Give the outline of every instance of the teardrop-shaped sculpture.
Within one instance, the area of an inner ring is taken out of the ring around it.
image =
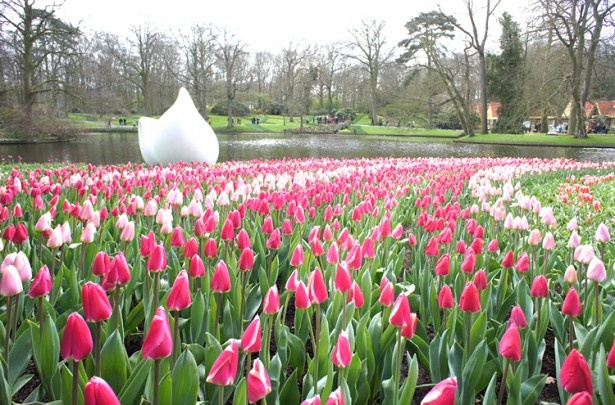
[[[199,113],[186,89],[182,87],[175,102],[158,120],[147,117],[140,118],[138,123],[139,143],[141,154],[145,162],[149,164],[166,164],[178,162],[204,162],[210,165],[216,164],[219,153],[219,146],[217,138],[211,127]]]

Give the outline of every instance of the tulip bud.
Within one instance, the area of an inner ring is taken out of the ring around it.
[[[577,272],[574,266],[573,265],[569,265],[566,270],[564,276],[564,281],[567,283],[571,284],[575,284],[577,281]]]
[[[52,280],[49,269],[46,265],[43,265],[34,278],[30,287],[28,295],[32,298],[42,297],[49,294],[53,286]]]
[[[498,349],[500,354],[505,358],[514,361],[519,361],[521,358],[521,340],[519,332],[517,326],[511,325],[506,331],[503,336],[499,343]]]
[[[606,243],[610,241],[610,235],[608,229],[604,223],[600,223],[596,231],[594,239],[599,243]]]
[[[480,296],[477,288],[473,282],[467,282],[464,287],[464,288],[460,297],[459,305],[461,309],[466,312],[479,312],[481,308]]]
[[[615,340],[614,340],[613,344],[608,354],[608,355],[606,363],[609,368],[615,368]]]
[[[530,264],[530,260],[528,254],[525,252],[523,252],[520,257],[519,257],[515,266],[515,270],[516,270],[520,272],[527,272],[529,269]]]
[[[438,307],[445,309],[449,309],[453,308],[455,304],[453,296],[452,291],[449,285],[443,285],[439,293],[438,298]]]
[[[575,349],[572,349],[562,364],[560,372],[560,380],[562,388],[570,393],[576,393],[585,391],[593,395],[593,385],[591,373],[588,365],[583,355]]]
[[[573,394],[565,405],[593,405],[593,399],[591,394],[585,391],[580,392]]]
[[[544,298],[548,297],[549,291],[548,282],[545,276],[541,275],[535,277],[532,283],[531,290],[531,295],[536,298]]]
[[[0,295],[7,297],[15,296],[23,291],[23,286],[22,281],[17,269],[14,265],[10,264],[5,267],[0,271],[1,275],[0,282]]]
[[[448,253],[444,253],[438,260],[435,265],[435,274],[439,276],[445,276],[449,274],[450,270],[450,256]]]
[[[86,320],[90,322],[100,322],[108,319],[111,315],[112,309],[108,298],[103,288],[98,284],[91,282],[86,282],[82,288],[82,298],[84,315]]]
[[[407,323],[402,326],[401,331],[401,335],[406,338],[410,339],[415,335],[418,319],[416,313],[410,313],[410,316]]]
[[[341,331],[336,344],[333,350],[331,355],[331,359],[333,363],[336,367],[342,368],[347,367],[350,363],[352,359],[352,354],[349,340],[347,331]]]
[[[304,262],[304,254],[303,249],[301,244],[298,244],[293,251],[290,262],[290,265],[294,267],[300,267]]]
[[[581,308],[581,304],[579,296],[575,288],[571,287],[568,291],[562,305],[562,313],[574,317],[579,316],[582,312]]]
[[[255,261],[254,251],[250,248],[246,248],[241,251],[238,261],[238,267],[240,271],[248,271],[252,270],[254,265]]]
[[[244,332],[241,339],[241,347],[244,352],[260,352],[262,345],[262,332],[261,328],[260,319],[258,315],[256,315]]]
[[[165,309],[161,306],[156,311],[142,345],[141,355],[145,359],[156,360],[168,357],[171,353],[173,348],[173,343],[171,335],[171,331],[167,314]]]
[[[321,401],[319,396],[315,396],[301,402],[301,404],[299,405],[321,405]]]
[[[185,270],[181,270],[174,282],[172,286],[166,301],[169,311],[180,311],[189,307],[192,303],[190,288],[187,272]]]
[[[201,259],[199,255],[195,254],[192,258],[190,262],[189,268],[189,272],[190,276],[194,278],[198,278],[205,277],[205,266],[203,260]]]
[[[387,307],[392,305],[395,299],[394,294],[394,287],[392,283],[388,279],[388,278],[383,276],[381,280],[380,289],[380,295],[379,300],[380,304]]]
[[[421,402],[421,405],[449,405],[455,403],[455,399],[457,387],[457,382],[456,377],[450,377],[437,383],[426,395]]]
[[[515,305],[512,310],[511,312],[510,319],[510,323],[515,325],[516,327],[521,328],[525,328],[527,325],[527,320],[523,311],[519,305]]]
[[[311,304],[307,287],[305,285],[302,281],[298,281],[295,293],[295,305],[297,309],[308,309]]]
[[[155,245],[148,259],[147,266],[148,271],[153,272],[159,272],[165,270],[167,266],[167,257],[165,249],[163,243]]]
[[[487,288],[488,282],[485,270],[481,269],[481,270],[477,271],[474,276],[473,281],[479,291],[485,290]]]
[[[266,292],[263,302],[263,313],[270,315],[276,314],[280,308],[280,299],[277,287],[278,286],[274,285]]]
[[[434,257],[438,255],[439,251],[439,246],[438,241],[436,237],[432,237],[428,242],[425,249],[425,255],[428,256]]]
[[[356,282],[357,281],[353,281],[351,287],[349,291],[348,299],[348,303],[354,303],[355,307],[357,308],[361,308],[364,304],[364,296],[362,291],[360,287]]]
[[[515,261],[514,256],[514,252],[511,250],[509,250],[505,255],[502,261],[502,267],[507,268],[512,268],[514,265]]]
[[[254,403],[266,397],[272,390],[270,379],[266,369],[260,359],[256,359],[253,364],[252,368],[249,372],[247,378],[247,391],[249,403]]]
[[[319,268],[315,268],[310,275],[308,279],[308,283],[307,287],[309,292],[309,296],[311,303],[321,303],[325,301],[328,297],[328,293],[326,285],[321,271]]]
[[[97,376],[93,376],[87,384],[85,385],[84,392],[85,405],[120,405],[120,402],[110,385],[103,379]]]
[[[221,260],[216,266],[213,273],[211,281],[211,287],[212,291],[220,293],[227,292],[231,290],[231,286],[230,277],[227,266],[225,262]]]
[[[586,275],[587,279],[597,283],[603,282],[607,279],[607,275],[604,263],[598,257],[594,256],[591,260],[588,266]]]
[[[79,361],[86,357],[93,349],[93,340],[89,329],[84,319],[77,313],[74,312],[68,316],[61,341],[60,351],[61,355],[64,360],[70,360]]]
[[[207,382],[223,386],[232,385],[236,376],[238,365],[238,346],[237,341],[233,340],[229,346],[224,350],[214,362],[206,379]]]
[[[97,276],[103,276],[108,271],[110,264],[110,259],[106,251],[99,251],[95,256],[92,266],[92,273]]]
[[[343,393],[340,386],[334,391],[332,392],[327,400],[326,405],[344,405],[344,398]]]
[[[349,291],[352,285],[352,279],[349,271],[345,262],[341,262],[337,267],[337,272],[336,272],[334,285],[337,291],[343,294]]]
[[[405,294],[401,293],[398,296],[393,305],[389,319],[389,323],[394,326],[401,328],[406,324],[410,322],[410,316],[411,312],[409,303],[408,298]]]

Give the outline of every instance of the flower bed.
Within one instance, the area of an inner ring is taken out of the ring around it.
[[[22,165],[4,173],[0,189],[3,253],[0,286],[2,301],[0,404],[14,401],[65,404],[240,404],[260,402],[271,404],[403,404],[538,403],[546,385],[556,384],[560,403],[615,403],[613,384],[615,316],[613,278],[615,250],[610,235],[614,225],[613,164],[582,163],[566,160],[490,159],[424,159],[316,159],[273,161],[228,162],[212,167],[184,164],[156,168],[139,165],[30,168]],[[555,366],[544,371],[545,358],[554,359]]]

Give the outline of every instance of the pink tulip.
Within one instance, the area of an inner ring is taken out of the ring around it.
[[[415,334],[418,321],[417,314],[415,313],[410,313],[410,315],[407,322],[402,326],[401,331],[401,335],[406,338],[411,339],[414,335]]]
[[[457,382],[456,377],[450,377],[437,383],[426,395],[421,402],[421,405],[452,405],[455,403],[455,399],[457,388]]]
[[[554,236],[551,232],[547,232],[544,237],[542,245],[543,249],[550,251],[554,250],[556,245],[555,242]]]
[[[212,238],[208,238],[205,244],[204,250],[204,254],[206,258],[212,259],[216,257],[218,253],[218,250],[216,240]]]
[[[569,265],[566,269],[564,275],[564,281],[569,284],[575,284],[577,281],[577,272],[574,266],[573,265]]]
[[[155,360],[165,358],[169,356],[173,349],[173,342],[168,317],[165,309],[161,306],[156,311],[142,345],[141,355],[145,359]]]
[[[122,286],[128,283],[131,279],[131,275],[126,258],[123,252],[119,252],[110,262],[108,270],[104,275],[102,283],[103,288],[108,291],[114,289],[118,286]]]
[[[293,251],[290,262],[290,265],[294,267],[300,267],[304,262],[304,254],[303,249],[301,244],[298,244]]]
[[[185,243],[186,243],[184,233],[182,228],[178,226],[174,228],[171,234],[171,242],[170,240],[171,247],[177,248],[181,248],[184,247]]]
[[[51,292],[53,285],[51,276],[47,265],[43,265],[34,278],[30,287],[28,295],[32,298],[42,297],[47,295]]]
[[[241,339],[241,347],[244,352],[260,352],[262,345],[262,332],[261,328],[260,319],[258,315],[256,315],[244,332]]]
[[[607,279],[607,275],[605,266],[603,262],[598,257],[594,256],[591,260],[588,266],[586,275],[587,279],[597,283],[602,283]]]
[[[64,360],[70,360],[79,361],[86,357],[93,350],[93,340],[89,329],[84,319],[77,313],[73,312],[68,317],[61,341],[60,350],[61,355]]]
[[[530,264],[530,260],[528,254],[524,251],[518,259],[516,264],[515,265],[515,270],[519,271],[520,272],[525,272],[529,271]]]
[[[380,287],[380,295],[379,300],[380,304],[387,307],[392,305],[395,299],[394,292],[394,285],[389,281],[387,277],[383,276],[381,280]]]
[[[548,297],[549,291],[548,282],[545,276],[541,275],[537,275],[534,279],[532,283],[531,290],[531,295],[536,298],[544,298]]]
[[[276,250],[280,248],[281,244],[281,235],[280,230],[277,228],[270,232],[270,235],[266,242],[266,247],[269,249]]]
[[[488,282],[485,270],[481,269],[481,270],[477,271],[474,276],[473,281],[479,291],[485,290],[488,286]]]
[[[299,280],[298,279],[298,272],[296,268],[291,274],[288,279],[285,285],[285,289],[293,292],[297,290]]]
[[[0,295],[7,297],[11,297],[17,295],[23,291],[23,285],[17,269],[14,265],[10,264],[2,269],[0,272],[1,273],[0,284]]]
[[[84,392],[85,405],[121,405],[116,395],[110,385],[103,379],[97,376],[93,376],[87,384],[85,385]]]
[[[226,386],[232,385],[235,379],[237,373],[238,363],[238,346],[237,341],[233,340],[230,344],[219,356],[214,362],[206,379],[207,382],[217,385]]]
[[[321,405],[321,400],[319,396],[315,396],[301,402],[301,404],[299,405]]]
[[[123,229],[120,235],[120,240],[124,241],[125,242],[130,242],[134,239],[135,235],[135,226],[134,221],[129,221]]]
[[[364,296],[362,291],[360,287],[356,282],[357,281],[353,281],[350,290],[348,297],[348,303],[353,302],[356,308],[361,308],[364,304]]]
[[[96,232],[96,227],[93,222],[88,222],[82,232],[80,239],[82,243],[92,243],[94,240]],[[133,238],[134,236],[134,231],[133,233]],[[124,232],[123,230],[122,235]]]
[[[190,261],[189,270],[189,275],[194,278],[200,278],[205,277],[206,273],[205,270],[205,266],[203,261],[199,255],[195,254]]]
[[[532,246],[537,246],[541,241],[542,235],[541,237],[541,232],[537,229],[533,229],[530,233],[529,237],[528,238],[528,244]]]
[[[328,290],[321,271],[319,268],[315,268],[310,275],[308,279],[308,283],[307,287],[309,292],[309,296],[311,303],[317,303],[319,304],[327,300],[328,296]]]
[[[401,328],[410,321],[410,312],[411,314],[408,298],[405,294],[401,293],[398,296],[393,305],[389,319],[389,323],[394,326]]]
[[[103,287],[98,284],[91,282],[86,282],[82,288],[82,298],[84,315],[86,320],[90,322],[100,322],[110,318],[112,310],[108,297]]]
[[[352,285],[352,278],[345,262],[341,262],[337,267],[337,272],[336,272],[334,285],[337,291],[343,294],[349,291]]]
[[[560,382],[563,389],[570,393],[576,393],[585,391],[591,394],[593,393],[593,385],[591,373],[588,365],[583,355],[573,348],[562,364],[560,372]]]
[[[95,256],[94,261],[92,265],[92,273],[97,276],[104,276],[108,269],[110,265],[110,259],[106,251],[99,251]]]
[[[254,403],[266,397],[272,390],[270,379],[266,369],[260,359],[256,359],[253,364],[252,368],[249,372],[247,378],[247,390],[249,403]]]
[[[615,339],[613,343],[613,344],[608,354],[608,356],[606,362],[607,366],[610,368],[615,368]]]
[[[502,267],[507,268],[511,268],[513,267],[515,262],[514,255],[513,251],[511,250],[505,254],[503,259],[502,262]]]
[[[305,284],[301,281],[299,281],[295,293],[295,305],[297,309],[306,309],[310,307],[311,302],[309,298],[307,286],[306,288]]]
[[[270,315],[276,314],[280,308],[280,299],[277,287],[278,286],[274,285],[267,291],[263,300],[263,313]]]
[[[248,232],[244,229],[242,227],[238,233],[236,238],[237,242],[237,248],[241,250],[248,249],[246,248],[251,248],[251,243],[250,238]]]
[[[216,266],[213,274],[211,280],[211,287],[212,291],[220,293],[227,292],[231,290],[231,283],[228,268],[225,262],[221,260]]]
[[[359,270],[362,265],[362,249],[360,243],[354,243],[352,246],[345,259],[346,264],[347,264],[349,269],[354,270]]]
[[[608,229],[604,223],[600,223],[595,233],[594,239],[599,243],[608,243],[611,239]]]
[[[189,307],[192,303],[192,299],[190,291],[190,286],[187,272],[185,270],[181,270],[174,282],[172,286],[166,301],[169,311],[180,311]]]
[[[58,248],[63,245],[62,229],[60,225],[57,225],[51,232],[47,240],[47,247],[52,248]]]
[[[593,399],[591,394],[585,391],[580,392],[573,394],[565,405],[593,405]]]
[[[198,254],[198,248],[199,250],[198,242],[195,237],[190,237],[186,242],[184,245],[184,258],[188,259],[192,259],[194,256]]]
[[[519,328],[525,328],[527,325],[527,320],[523,311],[519,305],[515,305],[511,311],[510,319],[510,323],[515,325]]]
[[[151,272],[159,272],[165,270],[167,266],[167,256],[166,251],[162,243],[154,246],[152,251],[149,256],[147,263],[147,270]]]
[[[473,282],[467,282],[464,287],[460,296],[459,305],[462,311],[467,312],[479,312],[481,308],[480,296],[478,290]]]
[[[326,402],[326,405],[344,405],[344,396],[340,386],[337,389],[332,392]]]
[[[498,349],[501,356],[510,360],[515,361],[519,361],[521,358],[521,338],[518,329],[516,325],[512,324],[506,331],[499,342]]]
[[[241,251],[238,261],[238,267],[240,271],[248,271],[252,270],[254,265],[255,261],[254,251],[250,248],[246,248]]]
[[[439,276],[445,276],[449,274],[450,270],[450,254],[446,253],[439,258],[435,265],[435,274]]]
[[[451,288],[446,284],[441,287],[438,297],[438,307],[445,309],[449,309],[453,308],[455,304]]]
[[[342,368],[347,367],[350,363],[352,359],[352,354],[349,340],[348,335],[346,331],[341,331],[336,344],[333,350],[331,355],[331,359],[333,363],[336,367]]]
[[[562,313],[574,317],[581,315],[581,304],[579,296],[575,288],[571,287],[568,291],[562,305]]]
[[[428,242],[426,247],[425,250],[425,255],[432,257],[434,257],[438,255],[439,251],[439,246],[438,241],[436,237],[432,237]]]

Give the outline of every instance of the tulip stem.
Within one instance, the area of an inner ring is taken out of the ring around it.
[[[153,400],[152,404],[154,405],[158,405],[159,403],[159,396],[160,374],[160,364],[161,360],[159,359],[155,359],[154,362],[154,387]]]
[[[37,298],[38,309],[38,313],[39,329],[40,336],[42,339],[43,333],[44,314],[43,311],[43,297],[41,296]]]
[[[222,301],[222,294],[224,293],[214,293],[215,295],[216,306],[215,325],[215,336],[218,341],[220,341],[220,317]]]
[[[158,307],[159,303],[159,296],[158,298],[159,292],[159,286],[160,272],[156,271],[158,272],[154,272],[154,283],[153,290],[154,288],[153,297],[153,304],[154,302],[153,308],[155,311]]]
[[[270,340],[272,325],[272,315],[268,315],[264,325],[266,325],[264,343],[262,348],[264,360],[265,360],[265,365],[268,370],[270,362]]]
[[[541,308],[542,300],[539,296],[539,298],[537,298],[537,314],[536,333],[536,338],[538,342],[538,337],[540,329],[541,319]]]
[[[398,331],[397,342],[396,363],[395,374],[395,378],[394,393],[393,404],[397,405],[398,401],[399,386],[401,377],[401,371],[403,351],[402,348],[403,341],[403,337],[400,330]]]
[[[6,379],[8,380],[9,360],[9,346],[11,326],[12,314],[12,296],[7,296],[7,323],[6,327],[4,352],[6,364],[6,366],[4,370]]]
[[[498,398],[498,405],[502,403],[503,398],[506,384],[506,381],[509,369],[509,362],[507,358],[504,358],[504,369],[499,391]]]
[[[569,351],[572,350],[573,346],[574,337],[573,318],[572,316],[569,316],[569,345],[568,349]]]
[[[245,317],[244,310],[245,312],[246,300],[246,290],[247,278],[245,270],[240,272],[242,289],[241,291],[242,297],[241,295],[240,314],[240,330],[243,329],[243,325]]]
[[[102,322],[95,322],[95,333],[94,337],[95,351],[95,375],[100,377],[101,373],[101,334]]]
[[[600,302],[599,298],[600,294],[599,284],[596,282],[594,282],[594,314],[595,326],[599,326],[600,322]]]
[[[314,352],[316,361],[314,370],[315,382],[315,386],[316,388],[319,377],[319,344],[321,325],[321,321],[320,317],[321,317],[320,303],[316,303],[315,320],[315,336],[318,340],[314,340]]]
[[[318,360],[317,352],[318,352],[317,348],[318,346],[316,341],[311,319],[308,320],[309,331],[311,339],[312,348],[313,376],[313,391],[314,395],[317,395],[317,389],[316,372]],[[306,314],[308,314],[309,309],[306,309]]]
[[[71,404],[73,405],[77,405],[79,401],[78,402],[79,380],[79,361],[73,360],[73,368],[72,372],[73,376],[72,391]]]
[[[171,370],[173,370],[175,364],[178,356],[179,342],[179,311],[173,311],[174,319],[173,343],[173,350],[171,366]]]
[[[472,313],[468,311],[467,313],[466,311],[466,347],[465,345],[466,351],[466,362],[467,362],[470,356],[471,352],[471,327]]]

